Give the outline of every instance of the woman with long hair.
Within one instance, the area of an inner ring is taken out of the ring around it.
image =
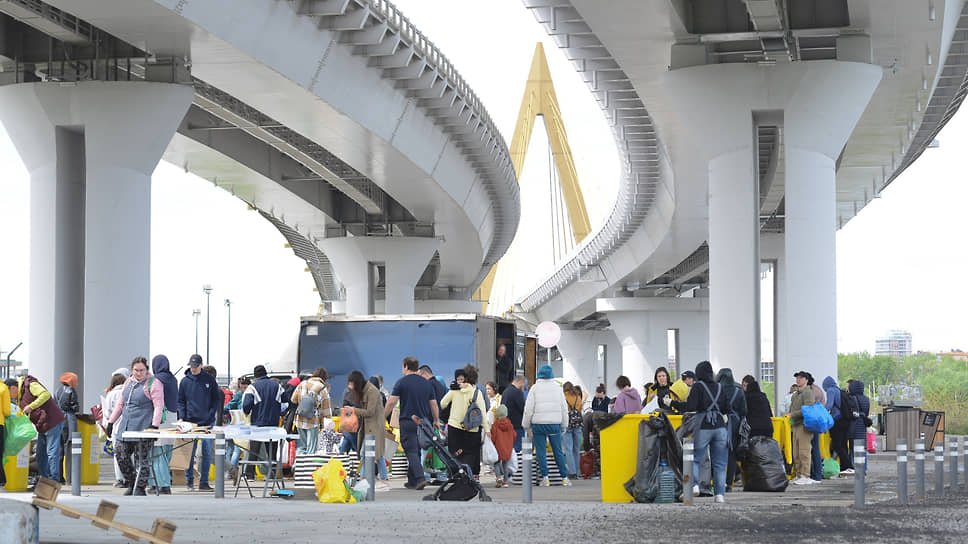
[[[563,434],[563,445],[570,479],[576,479],[580,478],[580,454],[582,439],[582,400],[580,388],[577,388],[568,380],[562,387],[568,410],[568,423]]]
[[[352,394],[354,401],[357,406],[356,411],[360,425],[356,435],[360,438],[358,453],[359,459],[364,460],[364,443],[363,438],[368,434],[375,437],[375,447],[374,460],[380,460],[385,454],[385,427],[384,406],[379,389],[366,379],[360,371],[354,369],[347,377],[347,385]],[[376,485],[375,490],[389,489],[388,481],[382,480]]]
[[[126,431],[140,432],[148,428],[157,429],[160,424],[164,409],[163,384],[149,373],[147,360],[143,357],[137,357],[132,361],[130,377],[124,385],[121,395],[121,401],[117,403],[108,421],[108,431],[113,430],[114,423],[118,422],[116,438],[116,458],[128,487],[125,495],[144,496],[151,465],[150,452],[155,439],[127,438],[123,437]]]
[[[109,384],[101,397],[101,408],[102,420],[100,423],[105,432],[109,442],[113,441],[113,437],[107,432],[108,420],[118,402],[121,398],[121,393],[125,382],[127,378],[124,374],[118,373],[113,373]],[[116,452],[112,457],[116,481],[113,487],[123,488],[127,486],[119,466]]]
[[[490,423],[487,417],[483,417],[480,426],[469,428],[464,427],[465,416],[472,403],[478,407],[483,416],[487,411],[483,393],[477,388],[478,372],[476,367],[468,364],[461,369],[464,377],[457,389],[450,389],[441,401],[441,408],[451,407],[448,422],[448,430],[447,434],[448,450],[456,456],[460,462],[469,465],[475,478],[479,477],[481,460],[482,432],[488,437],[490,433]]]

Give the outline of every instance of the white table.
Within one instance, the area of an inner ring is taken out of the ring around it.
[[[295,439],[299,435],[289,435],[281,427],[257,427],[245,425],[231,425],[222,427],[214,426],[209,433],[181,433],[171,429],[162,429],[158,432],[134,431],[126,431],[122,434],[122,438],[131,439],[154,439],[221,440],[221,443],[216,442],[215,454],[216,471],[215,494],[216,498],[224,498],[224,438],[262,442],[278,442],[276,470],[276,479],[282,481],[282,450],[286,439]],[[267,472],[264,479],[263,498],[267,495],[269,482],[271,478]],[[223,477],[218,479],[220,472]]]

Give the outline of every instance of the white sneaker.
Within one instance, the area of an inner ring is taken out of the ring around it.
[[[795,485],[804,485],[808,484],[812,482],[810,479],[803,476],[799,476],[790,482]]]
[[[840,472],[841,475],[854,475],[856,470],[852,468],[848,468]]]
[[[563,478],[562,481],[562,485],[565,486],[572,486],[572,482],[568,479],[570,478]]]
[[[725,501],[724,496],[722,495],[715,495],[714,500],[715,503],[724,503]]]
[[[694,485],[693,488],[693,497],[699,497],[700,493],[700,488],[698,485]]]
[[[550,481],[548,477],[544,477],[539,484],[540,487],[550,487]]]

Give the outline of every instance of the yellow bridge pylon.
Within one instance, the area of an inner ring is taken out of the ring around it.
[[[554,162],[557,171],[576,244],[580,243],[590,232],[591,227],[579,182],[550,71],[542,44],[538,42],[536,46],[510,147],[511,160],[519,180],[522,172],[536,117],[543,115]],[[474,299],[483,302],[482,313],[487,313],[490,298],[498,263],[493,266],[475,294]]]

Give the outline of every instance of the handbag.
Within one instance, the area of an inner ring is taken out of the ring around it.
[[[342,432],[357,432],[359,428],[359,421],[354,408],[351,406],[343,406],[340,411],[339,430]]]

